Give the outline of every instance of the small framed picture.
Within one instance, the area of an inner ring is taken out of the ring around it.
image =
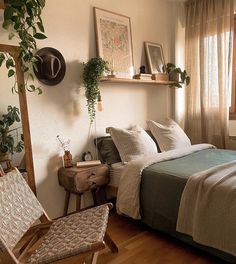
[[[97,44],[98,56],[109,62],[109,66],[112,72],[118,77],[125,78],[132,77],[134,73],[133,60],[132,40],[131,33],[131,21],[129,17],[95,7],[94,9],[95,19],[95,27],[97,40]]]
[[[148,62],[151,73],[154,74],[162,73],[166,73],[166,67],[163,52],[161,44],[158,44],[150,42],[145,42],[145,46]]]

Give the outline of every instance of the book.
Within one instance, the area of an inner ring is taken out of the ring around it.
[[[133,76],[133,79],[150,80],[151,80],[152,76],[152,74],[136,74]]]
[[[87,167],[100,165],[101,163],[101,161],[99,160],[93,160],[89,161],[80,161],[76,163],[76,167],[81,168]]]

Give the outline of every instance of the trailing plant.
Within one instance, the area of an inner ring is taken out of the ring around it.
[[[19,153],[23,150],[24,146],[22,135],[21,135],[19,140],[18,135],[15,143],[15,139],[13,135],[13,131],[16,131],[20,128],[15,128],[11,129],[11,126],[16,122],[20,122],[20,116],[19,109],[16,107],[8,106],[7,110],[7,114],[3,114],[1,119],[0,122],[0,152],[6,154],[10,153],[12,154],[15,152]]]
[[[88,112],[90,119],[90,120],[92,124],[94,120],[96,115],[96,111],[95,106],[99,99],[100,102],[101,100],[101,96],[99,88],[99,79],[103,74],[104,73],[108,73],[109,71],[108,62],[99,57],[100,58],[94,58],[90,59],[87,63],[84,64],[83,77],[82,75],[84,85],[85,87],[85,95],[87,99],[87,102]]]
[[[15,77],[15,82],[12,88],[12,92],[18,92],[25,88],[31,92],[38,91],[39,95],[42,92],[39,86],[36,88],[34,84],[28,85],[29,80],[35,81],[32,72],[32,67],[36,67],[37,58],[34,55],[37,48],[36,40],[41,39],[45,39],[43,22],[41,18],[42,9],[45,5],[45,0],[4,0],[5,7],[2,27],[9,31],[9,41],[15,37],[19,38],[19,58],[18,58],[21,63],[22,70],[25,75],[25,83],[24,87],[17,87],[16,77],[15,62],[12,56],[8,53],[0,53],[0,67],[4,63],[8,71],[8,77]]]
[[[182,88],[183,83],[184,84],[189,85],[190,81],[190,78],[187,73],[186,70],[182,71],[181,68],[177,67],[176,66],[175,64],[171,63],[167,63],[167,72],[169,75],[170,80],[176,81],[177,82],[169,86],[172,87]]]

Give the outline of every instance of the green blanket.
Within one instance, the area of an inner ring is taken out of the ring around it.
[[[157,230],[176,235],[176,224],[181,196],[188,178],[195,173],[205,170],[217,165],[236,160],[236,151],[213,149],[206,149],[191,154],[187,156],[172,160],[156,163],[144,169],[142,176],[140,197],[142,221],[149,226]]]

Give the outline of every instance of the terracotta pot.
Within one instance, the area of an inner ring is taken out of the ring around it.
[[[179,82],[180,80],[180,74],[176,72],[171,72],[169,75],[169,79],[170,81],[174,81]]]

